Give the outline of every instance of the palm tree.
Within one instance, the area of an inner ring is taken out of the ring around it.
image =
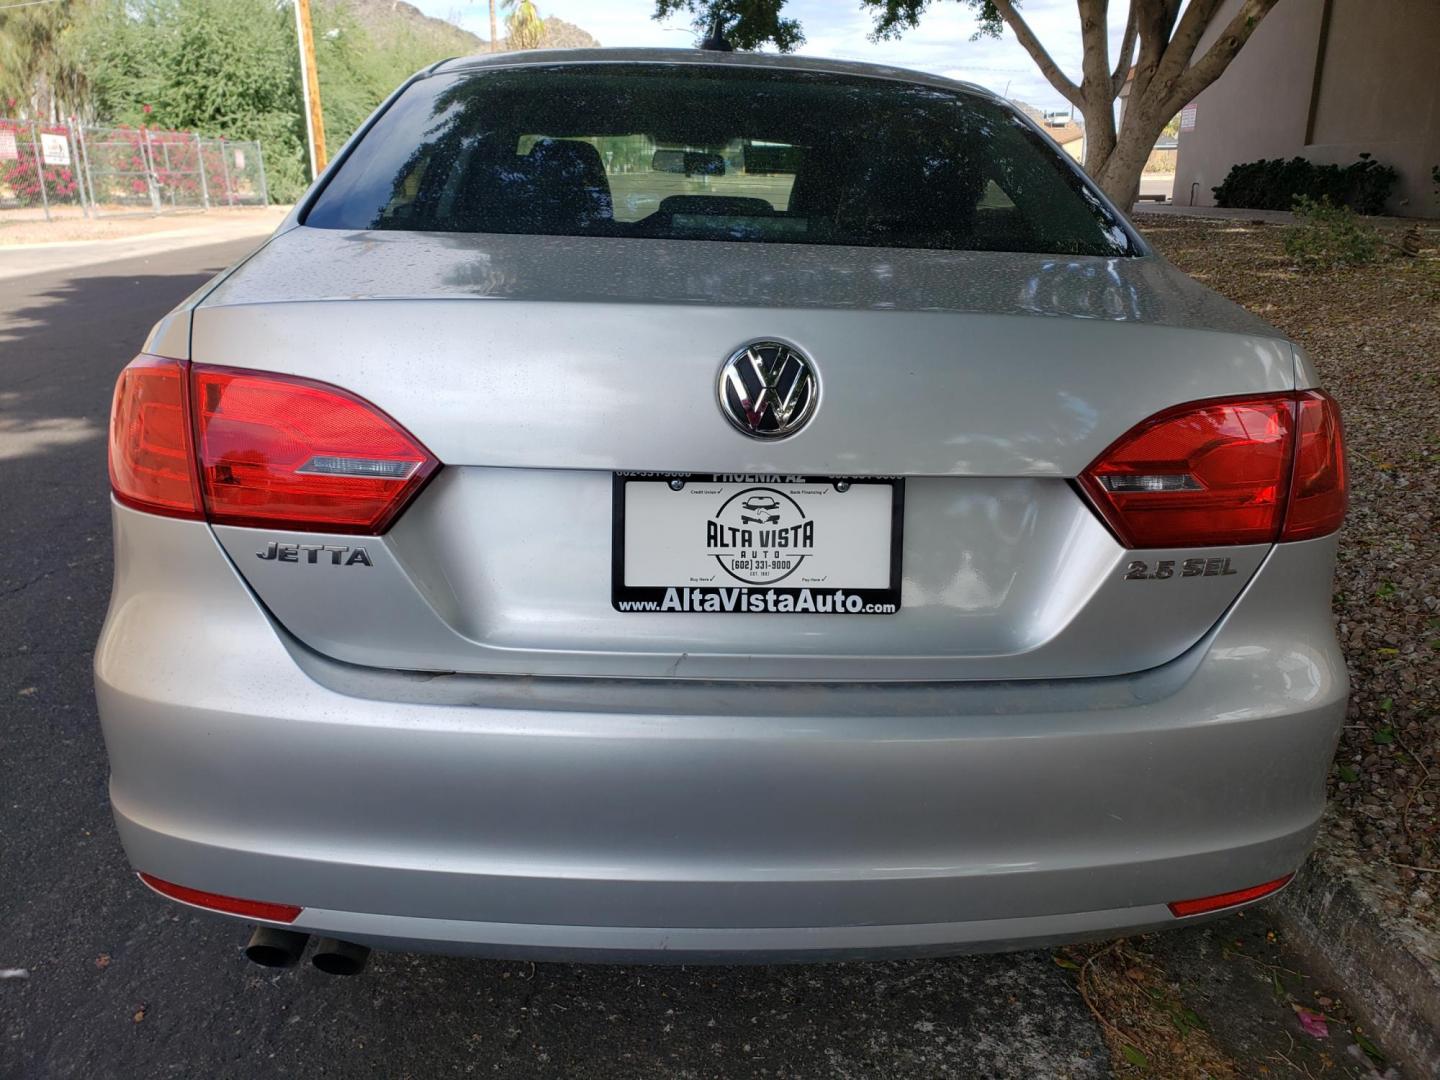
[[[496,0],[489,0],[489,14],[490,32],[489,51],[494,52],[498,50],[498,38],[496,8]]]
[[[509,48],[519,50],[539,48],[544,35],[544,24],[538,13],[533,0],[502,0],[502,7],[509,12],[506,21]]]

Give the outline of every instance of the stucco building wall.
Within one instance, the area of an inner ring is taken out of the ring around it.
[[[1193,129],[1180,131],[1174,201],[1180,204],[1214,205],[1212,188],[1220,183],[1233,164],[1265,158],[1301,156],[1320,163],[1349,164],[1365,151],[1401,173],[1387,211],[1412,216],[1440,217],[1430,169],[1440,164],[1440,0],[1280,0],[1221,78],[1197,98]],[[1240,0],[1227,0],[1196,55],[1206,49],[1240,4]]]

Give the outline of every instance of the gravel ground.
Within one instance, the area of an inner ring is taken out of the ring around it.
[[[1388,257],[1376,264],[1319,273],[1298,273],[1282,251],[1283,229],[1272,225],[1140,216],[1137,221],[1157,247],[1184,271],[1273,323],[1305,347],[1345,414],[1352,501],[1341,544],[1335,598],[1339,630],[1354,685],[1345,734],[1331,775],[1332,837],[1381,886],[1393,911],[1413,917],[1431,938],[1440,933],[1440,617],[1440,278],[1440,229],[1426,227],[1421,258]]]

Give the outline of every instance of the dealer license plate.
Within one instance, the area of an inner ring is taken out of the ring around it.
[[[619,612],[642,612],[888,614],[899,611],[904,481],[898,478],[849,478],[767,475],[652,474],[618,473],[614,478],[612,550],[612,603]]]

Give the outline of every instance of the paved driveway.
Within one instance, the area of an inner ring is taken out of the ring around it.
[[[280,974],[248,965],[241,956],[245,927],[160,901],[129,874],[105,802],[106,762],[90,689],[91,650],[106,606],[111,575],[104,431],[113,377],[162,312],[247,248],[248,241],[0,280],[0,968],[24,969],[26,977],[0,979],[0,1077],[323,1077],[473,1075],[594,1077],[1096,1077],[1111,1072],[1099,1025],[1075,989],[1074,976],[1046,953],[878,964],[757,968],[581,967],[378,954],[361,978],[335,980],[308,967]],[[1229,960],[1234,944],[1258,954],[1267,948],[1263,918],[1252,915],[1166,936],[1154,960],[1236,1059],[1266,1060],[1271,1076],[1300,1075],[1265,1057],[1274,1049],[1308,1062],[1292,1012],[1262,962]]]

